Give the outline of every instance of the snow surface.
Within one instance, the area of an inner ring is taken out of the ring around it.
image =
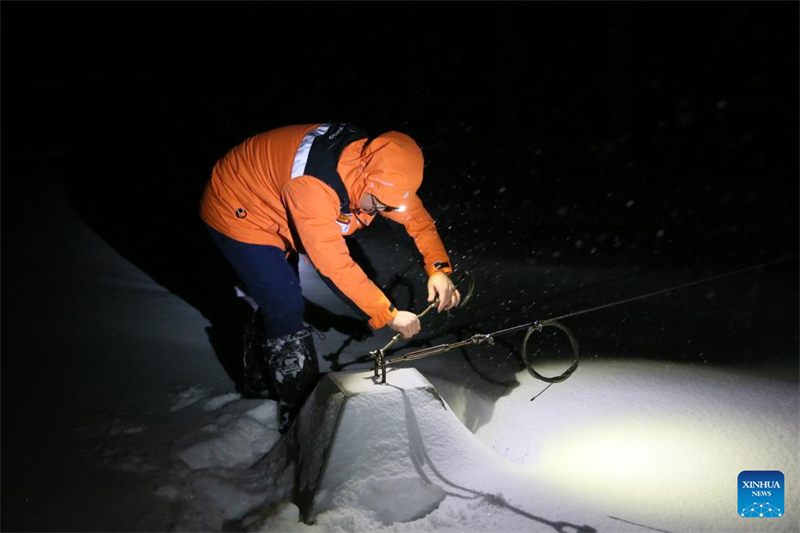
[[[3,376],[47,388],[48,394],[4,396],[4,420],[3,449],[6,505],[4,512],[20,529],[55,530],[221,531],[230,530],[334,532],[379,531],[798,531],[800,506],[798,455],[798,383],[795,350],[781,353],[765,339],[763,364],[739,367],[642,358],[615,358],[613,351],[585,357],[575,375],[529,400],[546,387],[518,366],[509,376],[509,351],[476,348],[467,354],[454,352],[412,363],[444,399],[419,390],[352,397],[341,422],[320,496],[321,511],[310,526],[299,521],[299,509],[292,501],[297,465],[287,439],[278,438],[275,402],[242,399],[234,391],[204,333],[208,322],[193,306],[166,290],[111,248],[70,209],[57,178],[45,178],[3,194],[37,198],[37,216],[29,219],[26,236],[4,235],[4,252],[17,254],[27,267],[14,284],[4,285],[4,302],[36,302],[4,320],[5,332],[40,332],[14,336],[13,351],[3,350]],[[786,515],[778,519],[742,519],[736,514],[737,474],[753,469],[780,470],[786,475]],[[359,343],[332,329],[317,341],[322,370],[356,371],[370,368],[360,357],[386,342],[392,333],[384,330]],[[541,266],[497,259],[491,268],[510,273],[590,280],[608,274],[590,269],[541,271]],[[301,262],[302,281],[309,299],[341,315],[350,313]],[[482,290],[504,295],[500,282],[484,277]],[[564,371],[556,360],[538,367],[542,373]],[[321,415],[319,431],[331,430],[331,419]],[[477,300],[469,318],[481,319],[481,303]],[[451,338],[435,334],[426,342],[439,343]]]

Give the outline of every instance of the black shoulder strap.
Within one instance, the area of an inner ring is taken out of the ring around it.
[[[315,138],[311,146],[305,168],[304,174],[312,176],[322,181],[331,187],[336,193],[340,200],[340,209],[342,213],[350,214],[350,200],[343,182],[337,170],[340,155],[346,146],[357,140],[369,137],[367,133],[360,128],[349,123],[330,123],[329,127],[325,133]]]

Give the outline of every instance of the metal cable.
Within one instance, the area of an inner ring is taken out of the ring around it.
[[[477,334],[465,340],[454,343],[444,344],[418,350],[387,360],[384,355],[384,351],[400,338],[398,333],[383,349],[375,351],[370,354],[376,360],[375,373],[377,378],[379,369],[383,372],[384,383],[386,365],[404,361],[410,361],[446,352],[453,349],[471,344],[480,345],[487,341],[489,345],[494,345],[494,337],[508,334],[527,329],[526,335],[523,341],[522,355],[528,372],[537,379],[551,384],[561,382],[570,377],[578,367],[579,361],[579,345],[571,331],[558,321],[564,319],[654,296],[687,287],[704,283],[750,270],[795,259],[799,254],[747,267],[729,272],[642,295],[570,313],[554,318],[522,324],[487,334]],[[573,361],[569,368],[561,375],[550,377],[542,375],[535,371],[528,358],[528,351],[527,347],[530,336],[535,332],[542,331],[543,327],[554,327],[564,332],[567,336],[573,350]],[[433,303],[418,316],[424,315],[437,304]],[[470,292],[475,289],[473,279]],[[471,272],[466,272],[465,276],[469,276]],[[459,283],[464,280],[463,276]]]
[[[646,298],[687,287],[707,282],[741,273],[750,270],[798,258],[798,254],[795,255],[747,267],[715,276],[692,282],[634,297],[611,303],[598,306],[583,310],[552,318],[547,320],[554,321],[576,316],[630,302]]]

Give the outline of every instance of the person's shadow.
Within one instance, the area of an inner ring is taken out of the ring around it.
[[[206,182],[217,159],[241,140],[219,130],[191,123],[204,119],[200,117],[181,116],[175,111],[164,121],[154,109],[129,109],[122,121],[126,126],[113,129],[113,135],[104,136],[101,119],[96,134],[77,140],[71,150],[65,176],[66,195],[77,215],[116,251],[159,284],[197,309],[210,324],[206,329],[210,343],[221,365],[238,389],[242,379],[243,338],[245,326],[253,320],[253,308],[236,293],[237,280],[232,270],[213,244],[199,215],[199,205]],[[333,329],[360,340],[371,333],[366,322],[347,316],[338,315],[306,300],[306,321],[321,331]]]

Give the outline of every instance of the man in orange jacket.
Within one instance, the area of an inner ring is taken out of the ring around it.
[[[414,313],[397,309],[351,258],[344,237],[369,224],[378,214],[403,225],[422,255],[428,278],[428,302],[439,299],[438,312],[458,306],[460,297],[449,276],[453,268],[432,219],[416,193],[423,179],[423,157],[420,148],[407,134],[391,131],[371,139],[363,130],[346,122],[282,127],[253,136],[229,151],[215,166],[202,198],[200,213],[215,244],[233,267],[250,297],[258,304],[262,333],[246,340],[246,345],[257,345],[259,350],[245,350],[243,396],[267,398],[271,390],[279,395],[282,432],[286,430],[319,378],[318,361],[309,329],[303,324],[303,301],[297,273],[286,259],[295,252],[305,253],[326,283],[375,329],[387,326],[408,339],[420,331],[420,321]]]

